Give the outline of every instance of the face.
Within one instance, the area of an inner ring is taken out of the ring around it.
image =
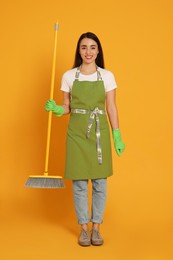
[[[83,63],[88,64],[95,63],[95,59],[96,59],[99,52],[98,50],[98,46],[96,42],[93,40],[89,38],[85,38],[81,40],[79,48],[79,52],[83,61]]]

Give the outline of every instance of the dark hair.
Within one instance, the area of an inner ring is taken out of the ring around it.
[[[95,41],[96,42],[98,46],[98,50],[99,52],[97,56],[96,61],[97,66],[102,67],[100,68],[104,68],[104,60],[102,48],[101,44],[98,38],[95,34],[90,32],[85,32],[87,33],[83,33],[80,37],[77,44],[74,63],[73,66],[73,68],[78,67],[82,64],[82,59],[79,53],[79,49],[81,41],[85,38],[89,38]]]

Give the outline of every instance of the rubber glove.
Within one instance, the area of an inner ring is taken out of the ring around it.
[[[114,142],[114,146],[117,154],[119,157],[124,150],[125,148],[125,145],[122,141],[121,136],[120,129],[113,129],[112,132]]]
[[[47,112],[50,111],[52,111],[53,114],[59,117],[63,115],[64,113],[64,107],[62,106],[56,105],[56,102],[53,100],[48,100],[46,103],[45,108]]]

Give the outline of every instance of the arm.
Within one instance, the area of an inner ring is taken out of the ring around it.
[[[69,114],[71,109],[70,108],[70,93],[68,92],[63,91],[63,105],[62,105],[64,109],[64,114]]]
[[[115,96],[116,98],[116,90],[112,90],[106,93],[106,107],[109,119],[112,129],[112,134],[114,142],[114,146],[117,154],[119,157],[123,151],[124,151],[125,147],[124,143],[122,142],[121,135],[119,127],[118,113],[116,105]]]
[[[116,90],[114,89],[115,90],[108,91],[106,94],[106,108],[108,115],[109,119],[112,129],[117,129],[119,128],[118,113],[115,100],[116,96]]]

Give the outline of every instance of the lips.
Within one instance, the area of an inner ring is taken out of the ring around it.
[[[93,57],[91,56],[85,56],[86,59],[91,59]]]

